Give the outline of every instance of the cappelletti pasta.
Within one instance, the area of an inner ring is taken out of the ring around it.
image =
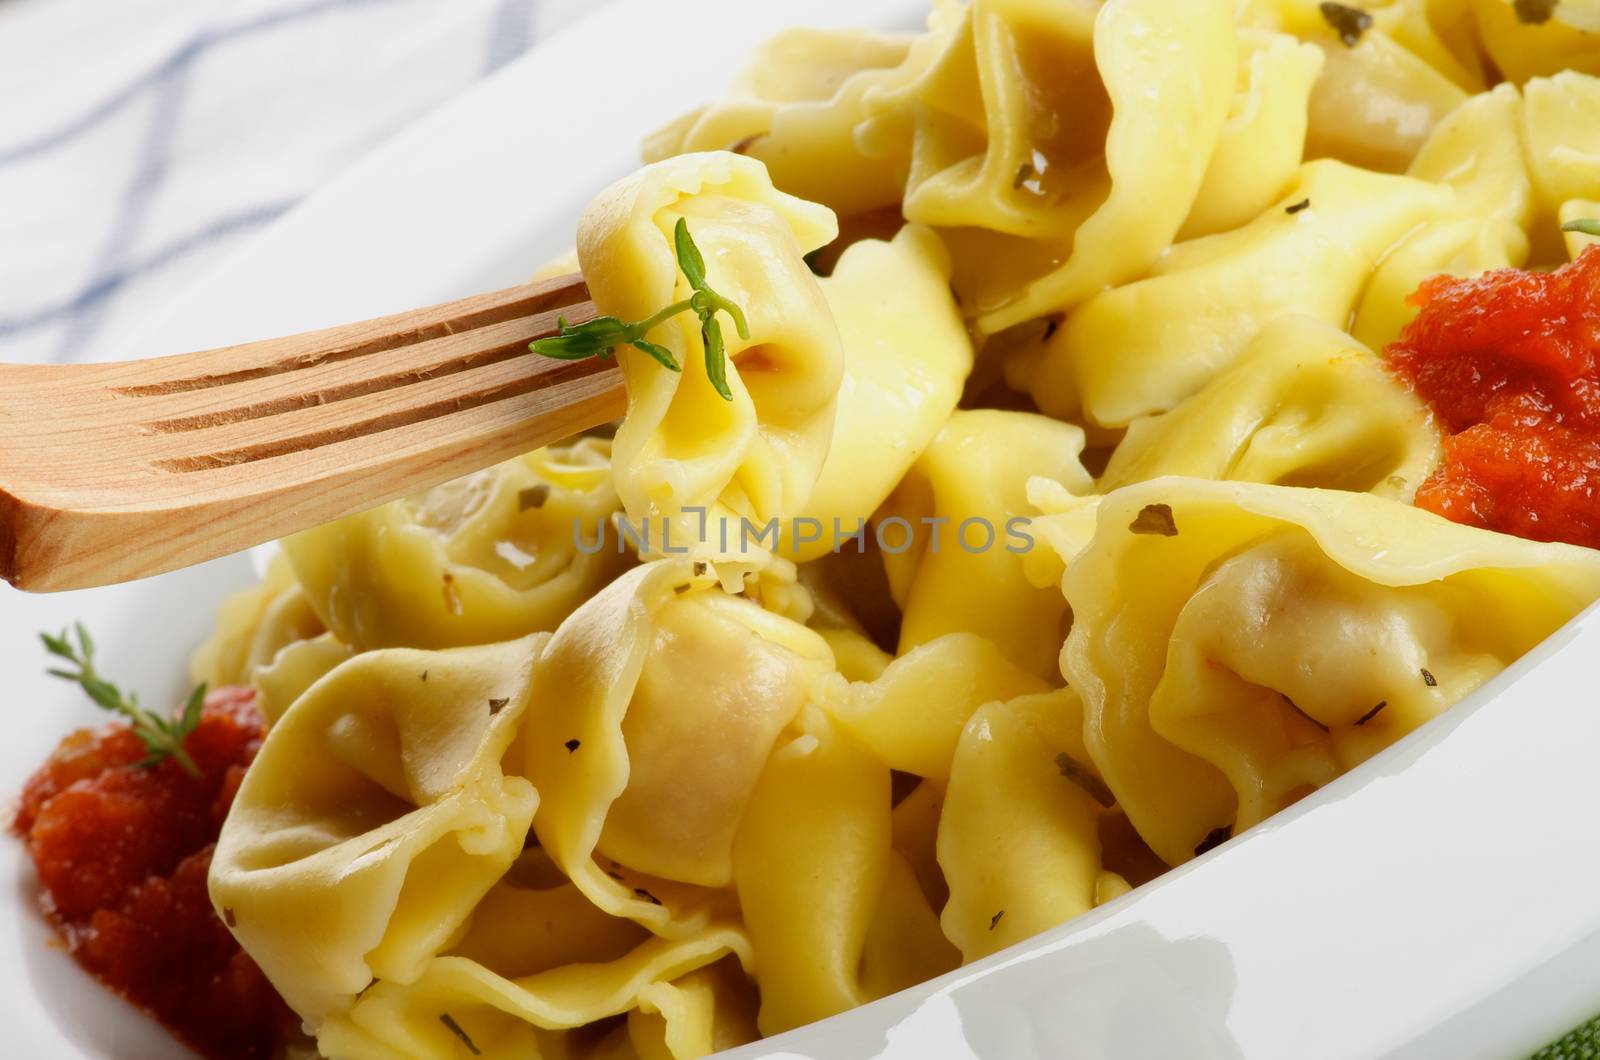
[[[1600,213],[1600,16],[1572,3],[1535,22],[1506,0],[1379,0],[1356,6],[1297,0],[940,1],[922,34],[793,29],[761,47],[726,94],[650,137],[645,167],[597,195],[577,224],[577,257],[601,315],[645,325],[614,349],[629,395],[622,423],[291,538],[261,584],[230,601],[192,667],[197,680],[252,686],[269,731],[220,832],[208,883],[217,912],[328,1057],[689,1058],[823,1019],[990,955],[1119,897],[1312,793],[1449,710],[1600,597],[1600,552],[1456,524],[1413,503],[1452,458],[1461,427],[1393,369],[1384,351],[1413,324],[1425,280],[1573,261],[1600,236],[1568,225]]]

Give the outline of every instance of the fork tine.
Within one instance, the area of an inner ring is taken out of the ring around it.
[[[323,406],[400,388],[511,358],[528,356],[530,341],[555,332],[558,315],[579,321],[593,317],[592,303],[548,311],[529,317],[488,324],[469,331],[435,337],[385,351],[379,365],[365,358],[330,358],[293,371],[210,387],[200,394],[192,390],[152,393],[126,405],[126,414],[144,430],[158,434],[170,434],[265,418],[304,408]]]
[[[187,430],[159,439],[167,455],[152,461],[162,471],[181,473],[235,465],[328,446],[365,435],[411,427],[426,433],[435,419],[524,396],[522,416],[535,416],[544,408],[538,394],[599,374],[615,372],[608,361],[552,361],[528,351],[524,340],[520,356],[495,361],[432,378],[421,378],[396,388],[385,388],[334,402],[290,409],[273,415]]]
[[[444,481],[615,418],[626,404],[615,363],[552,361],[530,353],[527,342],[554,330],[557,314],[580,320],[593,313],[580,278],[568,277],[346,327],[154,361],[72,366],[0,366],[0,536],[0,577],[30,591],[85,587],[158,573],[262,542]]]
[[[569,275],[366,321],[270,340],[121,364],[122,372],[108,370],[104,385],[125,396],[147,396],[192,391],[295,372],[322,364],[355,359],[520,318],[533,316],[588,301],[581,276]]]

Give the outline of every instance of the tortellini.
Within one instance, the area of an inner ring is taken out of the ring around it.
[[[1172,247],[1150,278],[1100,294],[1074,311],[1046,344],[1032,384],[1032,395],[1044,411],[1060,416],[1078,412],[1101,426],[1122,426],[1143,415],[1169,410],[1232,362],[1265,324],[1286,313],[1300,313],[1343,326],[1376,263],[1407,233],[1449,205],[1449,190],[1412,178],[1374,173],[1329,160],[1307,163],[1284,198],[1245,227]]]
[[[1590,205],[1573,209],[1573,205],[1600,199],[1600,77],[1570,71],[1528,82],[1524,89],[1523,131],[1530,171],[1539,202],[1539,212],[1546,218],[1561,216],[1568,220]],[[1542,254],[1544,261],[1559,260],[1559,252]]]
[[[1424,404],[1389,372],[1377,356],[1334,326],[1301,317],[1286,317],[1269,325],[1233,365],[1170,412],[1134,420],[1097,483],[1102,491],[1166,475],[1320,487],[1375,493],[1408,501],[1441,458],[1440,432]]]
[[[401,646],[429,648],[492,643],[554,628],[584,600],[617,575],[628,562],[608,524],[621,505],[611,484],[610,442],[584,438],[570,445],[544,449],[403,499],[288,538],[284,543],[299,584],[318,616],[339,639],[359,650]]]
[[[983,957],[1065,921],[1095,906],[1102,873],[1098,821],[1104,794],[1083,745],[1081,708],[1070,688],[990,703],[977,710],[961,733],[939,822],[938,855],[951,895],[940,917],[946,934],[969,961]]]
[[[745,812],[734,849],[735,882],[752,946],[762,956],[755,970],[762,997],[758,1026],[764,1034],[773,1034],[883,996],[955,967],[960,958],[945,937],[908,861],[891,846],[890,771],[820,709],[811,707],[800,719],[799,732],[774,752]]]
[[[1550,4],[1546,18],[1538,19],[1539,3],[1527,4],[1530,12],[1519,11],[1517,0],[1469,0],[1478,28],[1478,37],[1489,58],[1503,75],[1513,82],[1524,82],[1534,77],[1572,70],[1600,76],[1600,11],[1591,0],[1564,0]]]
[[[937,41],[932,36],[915,38],[862,31],[832,31],[798,28],[783,32],[757,48],[724,99],[686,115],[647,140],[643,152],[646,163],[697,151],[733,150],[763,162],[777,188],[849,215],[896,204],[901,197],[904,175],[898,157],[863,153],[856,144],[855,129],[866,118],[865,95],[912,79],[931,57]]]
[[[1030,0],[976,0],[941,56],[911,85],[868,95],[868,108],[877,112],[861,133],[880,150],[898,150],[894,129],[911,138],[910,170],[903,207],[906,219],[950,230],[958,264],[957,281],[987,331],[996,331],[1079,300],[1107,285],[1130,280],[1149,267],[1182,224],[1196,196],[1228,111],[1236,76],[1235,43],[1225,0],[1112,0],[1097,11],[1091,5]]]
[[[1238,34],[1238,86],[1211,161],[1179,238],[1188,239],[1234,228],[1248,222],[1283,194],[1301,162],[1306,140],[1308,99],[1325,63],[1321,50],[1287,35],[1243,29]]]
[[[516,978],[499,975],[472,959],[450,955],[435,958],[418,978],[410,982],[378,981],[345,1012],[326,1022],[318,1036],[319,1048],[332,1057],[451,1056],[470,1041],[469,1053],[498,1060],[559,1055],[572,1044],[569,1032],[604,1019],[648,1009],[662,1016],[665,1027],[623,1030],[622,1043],[630,1048],[653,1041],[671,1057],[691,1060],[700,1053],[673,1051],[674,1039],[711,1038],[717,997],[704,996],[693,1002],[665,988],[713,967],[719,960],[746,947],[743,934],[735,925],[713,924],[678,940],[650,939],[611,961],[563,966]]]
[[[539,798],[530,782],[501,766],[526,708],[533,665],[548,633],[497,645],[432,652],[401,648],[365,653],[340,666],[300,698],[274,726],[240,788],[212,858],[209,892],[219,914],[295,1011],[312,1024],[348,1008],[375,979],[411,982],[471,918],[475,907],[520,853]]]
[[[878,535],[883,542],[891,592],[903,611],[898,648],[903,653],[948,633],[969,632],[990,639],[1020,668],[1043,677],[1053,677],[1065,611],[1059,596],[1029,584],[1021,556],[1033,546],[1026,525],[1034,511],[1026,496],[1028,477],[1039,475],[1086,493],[1093,485],[1078,459],[1085,441],[1079,428],[1033,414],[984,409],[956,412],[879,513]]]
[[[662,560],[630,572],[584,606],[560,629],[538,663],[524,746],[527,776],[544,795],[534,827],[543,848],[593,903],[613,915],[630,917],[659,933],[678,934],[687,922],[699,924],[733,876],[732,845],[742,814],[778,736],[803,708],[820,700],[833,671],[831,651],[816,633],[744,599],[724,594],[687,560]],[[616,867],[651,880],[641,883],[607,874]]]
[[[229,596],[222,604],[212,635],[194,652],[190,662],[191,681],[214,688],[231,685],[252,683],[260,668],[270,665],[281,649],[322,633],[323,626],[304,595],[286,559],[280,554],[273,557],[260,583]]]
[[[629,345],[615,351],[628,391],[628,413],[614,440],[614,481],[631,521],[658,534],[647,553],[687,549],[713,560],[740,561],[763,556],[766,548],[742,531],[747,520],[758,526],[794,515],[810,496],[828,450],[845,359],[827,302],[802,256],[834,239],[838,229],[832,211],[774,190],[764,167],[752,159],[724,152],[678,156],[646,167],[603,192],[587,207],[578,229],[578,253],[592,297],[601,313],[632,321],[644,320],[691,292],[675,257],[673,229],[684,218],[704,258],[710,286],[745,311],[750,338],[726,328],[729,401],[718,394],[708,378],[699,321],[684,313],[654,328],[649,339],[671,350],[682,369],[676,373]]]
[[[1493,268],[1524,264],[1531,248],[1526,232],[1534,215],[1531,181],[1524,159],[1521,130],[1522,100],[1514,86],[1504,85],[1467,101],[1438,126],[1409,167],[1411,176],[1449,186],[1455,194],[1453,204],[1435,221],[1420,228],[1399,245],[1376,270],[1357,309],[1351,332],[1377,350],[1396,340],[1415,312],[1406,300],[1425,278],[1442,273],[1468,276]]]
[[[908,651],[869,679],[853,684],[832,708],[836,719],[892,769],[943,782],[948,781],[958,739],[974,711],[986,703],[1049,690],[1046,681],[1017,667],[993,643],[973,633],[950,633]]]
[[[1312,0],[1245,0],[1240,13],[1248,23],[1292,33],[1323,48],[1326,65],[1310,98],[1307,158],[1331,157],[1378,171],[1403,172],[1436,124],[1472,94],[1487,87],[1483,70],[1476,60],[1476,42],[1464,38],[1447,12],[1451,0],[1379,0],[1375,3],[1334,5]]]
[[[953,413],[973,360],[971,343],[949,289],[950,266],[947,253],[932,231],[912,224],[890,241],[864,240],[849,247],[830,276],[820,281],[844,345],[845,367],[834,429],[827,457],[808,501],[783,530],[785,553],[803,561],[851,544],[843,540],[875,512]]]
[[[1062,590],[1076,617],[1060,659],[1070,686],[1084,700],[1086,752],[1142,837],[1169,865],[1186,861],[1216,830],[1247,828],[1403,736],[1493,676],[1600,597],[1600,553],[1571,546],[1535,543],[1458,525],[1392,500],[1350,492],[1164,477],[1110,493],[1098,507],[1096,534],[1086,547],[1067,558]]]

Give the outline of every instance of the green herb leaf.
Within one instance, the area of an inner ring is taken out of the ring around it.
[[[686,218],[680,217],[676,223],[674,231],[674,243],[680,269],[695,291],[709,291],[704,260],[690,234]]]
[[[616,344],[632,340],[632,328],[618,318],[606,316],[595,318],[583,324],[575,326],[558,317],[558,335],[535,340],[529,345],[533,352],[556,359],[575,360],[607,355]]]
[[[82,623],[76,623],[73,631],[76,635],[76,646],[67,630],[57,635],[41,633],[41,640],[50,655],[65,659],[73,665],[74,669],[56,667],[47,669],[49,675],[78,684],[88,697],[100,707],[127,719],[134,734],[140,738],[148,753],[140,765],[151,766],[170,756],[188,773],[197,777],[200,771],[183,747],[183,740],[199,726],[207,687],[202,683],[192,691],[179,717],[170,719],[154,715],[140,707],[136,694],[124,692],[99,674],[94,663],[94,641]]]
[[[642,339],[636,339],[630,344],[648,354],[658,362],[668,369],[674,372],[681,372],[681,368],[670,348]]]
[[[731,401],[732,395],[726,376],[726,358],[720,323],[713,314],[702,318],[702,336],[704,345],[706,370],[709,381],[720,396]]]
[[[669,306],[645,320],[631,323],[606,315],[575,326],[558,317],[558,334],[531,341],[531,352],[556,359],[575,360],[610,356],[617,346],[630,345],[648,355],[670,371],[682,371],[676,357],[668,347],[649,341],[647,336],[656,327],[686,310],[694,312],[700,320],[708,374],[714,388],[725,400],[733,400],[726,380],[725,349],[717,313],[727,313],[742,339],[749,340],[748,323],[741,308],[717,293],[708,284],[704,260],[690,234],[686,219],[680,217],[674,230],[674,244],[679,266],[694,292],[689,298]]]
[[[1562,232],[1574,232],[1596,237],[1600,237],[1600,219],[1576,219],[1562,225]]]

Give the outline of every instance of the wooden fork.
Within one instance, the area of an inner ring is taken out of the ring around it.
[[[596,315],[581,276],[572,275],[342,327],[196,353],[123,363],[52,366],[0,365],[0,577],[23,590],[50,591],[127,581],[214,558],[422,489],[615,419],[625,407],[620,374],[612,360],[556,361],[529,352],[530,340],[555,332],[558,314],[575,323]]]

